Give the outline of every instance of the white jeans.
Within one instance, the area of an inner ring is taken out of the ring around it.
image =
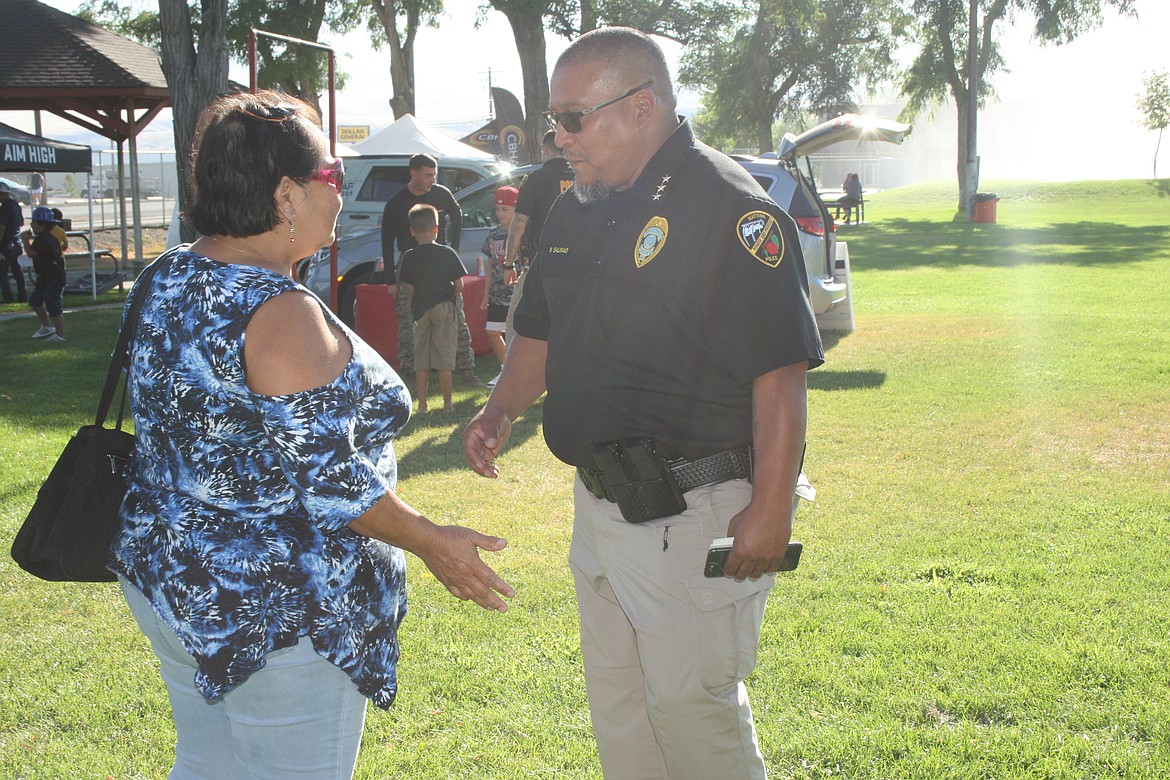
[[[609,780],[763,780],[765,772],[743,680],[754,670],[765,604],[776,575],[766,575],[755,582],[703,577],[703,566],[710,541],[725,536],[730,518],[751,501],[752,485],[740,479],[687,492],[688,509],[682,514],[641,524],[626,523],[615,504],[592,496],[577,478],[574,490],[575,518],[569,561],[575,580],[580,613],[582,650],[590,708],[604,776]]]
[[[346,780],[352,778],[364,724],[366,701],[348,675],[313,651],[311,641],[305,636],[294,646],[266,655],[266,665],[218,702],[208,702],[194,685],[195,663],[173,632],[156,615],[151,605],[134,586],[120,578],[127,604],[160,661],[162,677],[167,687],[178,737],[170,780],[288,780],[299,778],[318,780]]]

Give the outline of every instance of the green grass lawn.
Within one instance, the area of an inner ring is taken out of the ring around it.
[[[868,225],[841,227],[853,268],[857,331],[827,340],[827,364],[811,374],[808,472],[820,494],[797,522],[805,553],[798,571],[781,577],[770,601],[757,671],[748,682],[771,778],[953,779],[1170,778],[1170,418],[1170,182],[983,183],[1001,196],[997,225],[955,223],[953,184],[921,185],[874,194],[867,204]],[[410,423],[399,444],[402,495],[438,521],[470,524],[511,539],[510,549],[490,559],[519,592],[504,616],[452,600],[415,558],[410,563],[411,611],[403,627],[399,703],[391,714],[370,709],[358,778],[600,778],[585,701],[570,573],[565,563],[571,520],[571,470],[547,454],[536,408],[519,422],[498,482],[479,479],[461,464],[460,425],[434,416]],[[112,585],[52,585],[28,577],[4,556],[0,563],[0,778],[163,778],[169,768],[173,732],[154,658]],[[92,413],[119,312],[101,310],[69,315],[66,350],[31,340],[32,320],[0,322],[0,543],[5,549],[67,436]],[[458,418],[468,420],[486,393],[457,387]],[[494,375],[494,361],[484,357],[478,374]]]

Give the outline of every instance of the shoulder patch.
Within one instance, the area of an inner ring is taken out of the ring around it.
[[[637,267],[641,268],[650,262],[662,249],[666,243],[669,226],[667,221],[664,217],[654,216],[646,225],[640,235],[634,251],[634,260]]]
[[[740,241],[748,251],[761,262],[775,269],[781,262],[784,252],[784,239],[776,219],[769,213],[762,211],[751,211],[741,217],[737,224],[737,231]]]

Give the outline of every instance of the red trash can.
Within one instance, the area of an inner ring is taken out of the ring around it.
[[[996,213],[999,196],[994,193],[976,193],[974,197],[974,211],[973,222],[980,223],[996,223]]]

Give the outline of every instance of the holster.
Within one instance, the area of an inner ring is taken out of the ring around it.
[[[683,493],[670,469],[667,461],[656,451],[652,439],[639,438],[601,444],[594,448],[592,455],[597,471],[598,485],[587,485],[591,491],[616,503],[624,519],[631,523],[640,523],[681,513],[686,510],[687,506]],[[587,471],[581,470],[584,479]]]

